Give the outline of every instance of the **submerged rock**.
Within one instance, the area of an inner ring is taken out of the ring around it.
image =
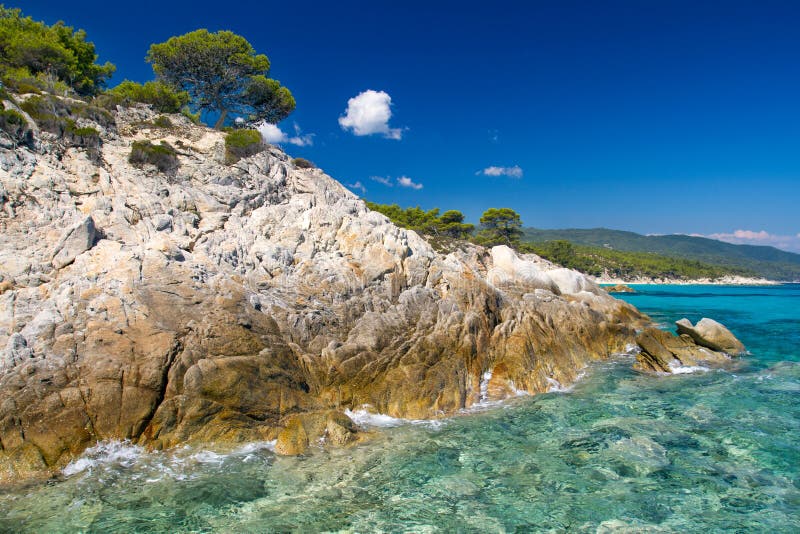
[[[444,256],[414,232],[397,227],[319,169],[297,169],[284,152],[273,147],[230,166],[224,163],[224,133],[194,125],[180,115],[171,116],[172,130],[141,129],[156,114],[136,106],[116,112],[116,130],[105,133],[98,158],[89,157],[83,148],[65,148],[45,132],[36,142],[41,151],[0,149],[0,182],[8,208],[0,209],[0,280],[14,280],[0,295],[0,392],[0,479],[24,475],[27,469],[58,468],[97,440],[122,439],[157,449],[189,442],[279,440],[278,451],[295,455],[321,436],[335,445],[358,442],[360,433],[337,411],[370,404],[376,412],[402,418],[431,418],[454,413],[481,401],[547,391],[553,380],[569,385],[588,362],[623,350],[645,318],[630,305],[615,299],[579,273],[557,267],[534,255],[521,256],[506,247],[484,248],[466,244]],[[127,163],[133,140],[165,141],[180,148],[178,170],[168,175]],[[492,379],[482,397],[481,382],[488,372]]]
[[[684,318],[676,322],[677,330],[679,334],[685,334],[691,337],[697,344],[711,349],[717,351],[721,351],[731,355],[738,355],[746,352],[745,346],[723,325],[713,319],[702,318],[694,327],[688,319]]]
[[[615,293],[636,293],[636,290],[627,285],[623,284],[617,284],[610,286],[604,286],[603,288],[608,294]]]

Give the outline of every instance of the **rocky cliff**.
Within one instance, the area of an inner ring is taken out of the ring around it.
[[[181,116],[171,116],[172,127],[155,128],[151,110],[136,107],[117,110],[112,125],[80,119],[79,123],[100,130],[99,149],[71,146],[59,137],[34,129],[34,142],[25,147],[3,139],[0,158],[0,478],[28,476],[62,466],[91,443],[104,439],[127,439],[158,448],[189,442],[261,440],[288,434],[287,442],[314,431],[348,442],[352,429],[337,410],[362,407],[399,417],[428,418],[454,413],[483,399],[546,391],[553,382],[570,383],[588,361],[606,357],[634,340],[633,324],[642,318],[635,309],[611,297],[579,273],[556,267],[535,256],[520,257],[504,246],[488,250],[467,244],[448,254],[438,253],[416,233],[398,228],[320,170],[295,168],[286,154],[274,147],[233,164],[225,164],[223,133],[193,125]],[[133,140],[166,140],[179,150],[179,167],[165,174],[150,166],[136,167],[127,162]]]

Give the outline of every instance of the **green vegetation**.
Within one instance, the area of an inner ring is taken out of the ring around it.
[[[170,129],[174,127],[174,125],[168,116],[161,115],[153,120],[153,125],[158,128],[166,129]]]
[[[676,235],[647,236],[625,231],[612,230],[603,228],[549,230],[526,228],[524,240],[539,243],[556,240],[567,240],[577,245],[584,245],[619,251],[651,253],[670,257],[697,261],[716,266],[749,271],[759,276],[775,280],[800,280],[800,255],[765,246],[737,245],[700,237]]]
[[[22,142],[28,144],[32,141],[32,134],[23,115],[12,109],[2,109],[0,112],[0,129],[11,137],[14,142]]]
[[[64,99],[50,95],[39,95],[28,98],[20,106],[34,121],[43,130],[61,136],[70,131],[75,131],[75,122],[81,118],[89,120],[105,128],[113,128],[115,124],[114,117],[105,109],[76,100]]]
[[[163,113],[177,113],[189,103],[190,98],[188,93],[184,91],[177,91],[167,84],[159,81],[151,81],[141,84],[129,80],[125,80],[117,86],[104,93],[109,97],[109,102],[115,105],[120,104],[125,105],[134,102],[149,104],[156,111]]]
[[[175,149],[166,141],[162,141],[157,145],[147,140],[143,141],[137,141],[133,143],[131,152],[128,159],[129,163],[134,165],[140,167],[146,164],[153,165],[163,173],[172,173],[179,167],[179,163]]]
[[[712,265],[693,260],[683,259],[643,252],[627,252],[575,244],[562,240],[540,243],[526,243],[521,246],[522,251],[535,253],[557,264],[595,276],[607,274],[612,277],[623,279],[630,279],[639,277],[650,278],[670,278],[689,279],[708,278],[713,279],[731,275],[750,276],[755,274],[748,270]]]
[[[243,158],[251,156],[264,150],[265,146],[261,134],[257,130],[249,129],[233,130],[225,136],[225,157],[226,163],[232,164]]]
[[[108,62],[101,66],[96,63],[98,57],[93,43],[86,40],[86,33],[82,30],[75,30],[61,22],[50,26],[23,16],[19,9],[11,9],[0,6],[0,67],[4,83],[17,92],[38,92],[34,89],[56,92],[68,89],[80,95],[93,95],[99,92],[116,68]]]
[[[386,215],[392,222],[401,227],[413,230],[421,234],[429,236],[442,236],[457,239],[467,239],[474,229],[473,225],[463,223],[464,217],[462,213],[455,210],[449,210],[440,216],[438,207],[428,211],[423,210],[419,207],[402,208],[396,204],[388,205],[375,203],[367,201],[366,204],[368,208]]]
[[[491,208],[484,212],[480,220],[482,229],[476,237],[478,243],[488,246],[504,245],[513,246],[518,246],[521,233],[522,222],[520,216],[513,210],[509,208]]]
[[[266,78],[270,68],[270,62],[266,55],[257,53],[246,39],[230,31],[209,32],[204,28],[179,36],[173,37],[163,43],[151,45],[147,57],[159,79],[173,87],[188,92],[195,108],[202,112],[220,114],[214,128],[220,129],[224,126],[229,115],[234,113],[241,114],[250,122],[264,120],[274,124],[289,115],[295,109],[295,102],[290,92],[276,81]]]
[[[306,159],[302,158],[295,158],[291,161],[295,167],[305,169],[311,169],[316,168],[316,165],[312,162]]]

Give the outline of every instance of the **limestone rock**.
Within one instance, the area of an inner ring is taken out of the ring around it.
[[[287,455],[296,455],[303,454],[307,449],[309,445],[309,438],[300,418],[296,416],[288,421],[285,428],[278,434],[275,450],[278,454]]]
[[[637,335],[636,342],[640,350],[635,367],[640,370],[665,373],[675,372],[676,368],[683,366],[688,367],[695,366],[700,362],[723,363],[729,359],[725,353],[707,348],[696,344],[692,338],[685,335],[677,336],[669,332],[649,326]]]
[[[172,115],[173,130],[142,129],[157,114],[138,105],[115,112],[116,128],[103,129],[99,157],[90,157],[83,148],[67,148],[47,132],[37,134],[35,148],[0,149],[0,281],[10,281],[0,291],[0,466],[13,459],[16,471],[60,468],[98,439],[124,439],[153,448],[214,441],[244,442],[278,438],[280,451],[295,454],[317,439],[336,445],[356,444],[362,436],[339,411],[368,404],[377,412],[397,417],[430,418],[455,413],[482,400],[484,375],[493,374],[484,394],[489,399],[547,391],[553,380],[569,385],[587,363],[623,350],[646,319],[633,307],[608,295],[583,275],[501,246],[490,250],[466,244],[444,255],[414,232],[397,227],[319,169],[297,169],[283,151],[272,147],[229,166],[223,162],[224,133],[195,125],[180,115]],[[179,168],[170,176],[128,164],[132,142],[145,139],[181,147]],[[64,233],[65,221],[80,221]]]
[[[90,249],[93,245],[97,234],[94,221],[91,216],[87,216],[77,224],[68,230],[56,247],[53,254],[52,264],[56,269],[60,269],[72,263],[78,255]]]
[[[746,352],[745,346],[722,324],[712,319],[706,318],[702,318],[694,327],[688,319],[684,318],[676,322],[677,330],[679,334],[685,334],[689,336],[699,345],[718,351],[724,352],[730,355],[738,355]]]

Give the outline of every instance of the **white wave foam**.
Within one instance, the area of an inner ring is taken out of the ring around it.
[[[547,391],[550,392],[567,392],[571,390],[571,387],[565,387],[557,380],[555,378],[547,377],[546,380],[550,386]]]
[[[400,426],[409,422],[408,420],[393,417],[383,414],[369,412],[365,409],[361,409],[355,410],[345,409],[344,413],[357,424],[361,426],[372,427],[380,427],[384,428]]]
[[[483,375],[479,385],[479,402],[485,402],[488,398],[488,384],[491,379],[493,375],[493,371],[488,369]]]
[[[166,477],[178,480],[184,480],[191,477],[191,471],[199,465],[219,468],[229,459],[238,459],[244,462],[252,462],[263,458],[258,455],[259,451],[268,450],[274,452],[276,441],[262,441],[249,443],[229,452],[223,452],[208,450],[199,450],[186,446],[168,451],[147,451],[143,447],[132,444],[128,441],[103,441],[85,450],[81,457],[69,463],[61,472],[66,476],[72,476],[87,471],[98,469],[130,469],[136,471],[129,475],[134,478],[142,478],[149,483],[158,482]]]
[[[123,467],[131,467],[142,455],[145,451],[142,447],[132,444],[128,441],[107,441],[97,443],[96,445],[87,449],[81,457],[69,463],[62,471],[64,475],[71,476],[87,470],[91,471],[94,467],[105,465],[117,465]]]
[[[371,412],[367,410],[369,406],[365,405],[363,408],[355,410],[345,409],[344,413],[359,426],[368,427],[387,428],[396,427],[408,424],[426,426],[433,429],[440,429],[445,422],[440,419],[411,419],[397,418],[384,414]]]
[[[701,366],[685,366],[678,364],[677,365],[670,363],[669,365],[671,374],[690,374],[700,372],[706,372],[710,370],[709,368]]]

